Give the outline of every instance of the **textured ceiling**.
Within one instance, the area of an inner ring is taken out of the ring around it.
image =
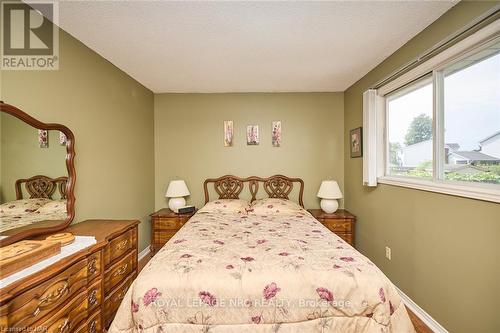
[[[60,23],[61,27],[154,92],[236,92],[343,91],[453,6],[456,2],[436,1],[284,2],[223,2],[77,1],[60,3]]]

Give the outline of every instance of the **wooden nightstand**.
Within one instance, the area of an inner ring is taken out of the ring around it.
[[[308,213],[309,212],[320,222],[330,230],[354,247],[355,245],[355,225],[356,217],[347,211],[342,209],[337,210],[335,213],[331,214],[324,213],[321,209],[308,209]]]
[[[150,245],[151,257],[172,237],[173,237],[178,230],[196,213],[180,214],[174,212],[167,208],[164,208],[150,215],[151,219],[151,247]]]

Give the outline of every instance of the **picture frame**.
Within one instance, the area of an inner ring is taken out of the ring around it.
[[[67,138],[65,134],[63,132],[59,131],[59,144],[62,146],[66,146],[67,142]]]
[[[351,158],[355,158],[362,157],[363,155],[363,150],[362,127],[358,127],[351,130],[350,131],[349,137],[350,147],[350,156]]]
[[[234,136],[234,125],[232,120],[228,120],[223,122],[224,126],[224,147],[231,147],[233,146]]]
[[[272,146],[275,147],[280,147],[282,142],[282,128],[281,121],[273,121],[272,124]]]
[[[259,145],[260,140],[259,135],[259,125],[248,125],[247,127],[247,131],[246,135],[247,139],[247,145]]]
[[[42,148],[48,148],[49,146],[49,141],[48,134],[49,136],[48,130],[43,130],[39,129],[38,132],[38,137],[39,147]]]

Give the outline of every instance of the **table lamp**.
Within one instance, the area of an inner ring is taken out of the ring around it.
[[[186,201],[184,197],[190,195],[190,193],[185,182],[182,180],[172,180],[169,184],[165,197],[170,198],[168,204],[170,209],[178,214],[178,208],[186,206]]]
[[[332,180],[327,180],[322,182],[319,190],[317,196],[322,199],[320,205],[322,210],[326,213],[330,214],[335,212],[338,208],[338,203],[337,199],[342,198],[342,194],[339,187],[337,182]]]

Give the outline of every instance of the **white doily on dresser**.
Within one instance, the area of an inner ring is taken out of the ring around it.
[[[0,288],[3,288],[17,281],[37,272],[42,270],[66,257],[93,245],[97,243],[95,237],[91,236],[75,236],[74,242],[68,245],[61,247],[61,252],[56,255],[43,260],[11,275],[7,277],[0,280]]]

